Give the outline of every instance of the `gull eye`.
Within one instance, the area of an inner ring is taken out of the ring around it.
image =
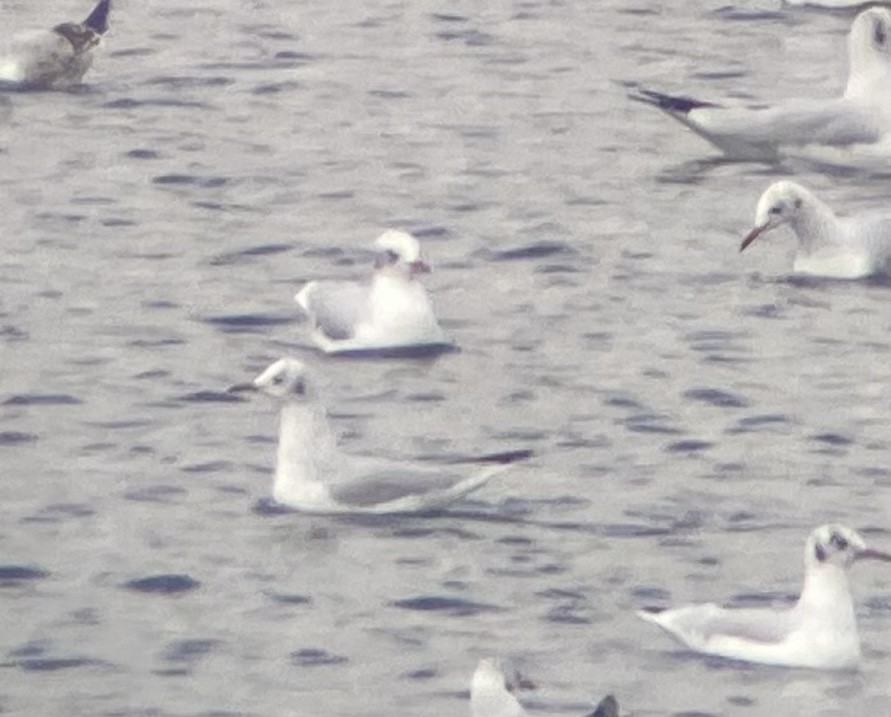
[[[849,541],[838,533],[833,533],[830,539],[830,543],[838,549],[843,551],[847,549],[849,545]]]
[[[768,211],[769,215],[777,216],[781,214],[782,212],[782,206],[778,205],[773,205]]]
[[[386,250],[385,254],[387,258],[390,263],[395,263],[399,261],[400,257],[395,251],[391,250]]]
[[[284,376],[280,374],[276,375],[272,378],[272,383],[275,385],[282,385],[284,382]]]

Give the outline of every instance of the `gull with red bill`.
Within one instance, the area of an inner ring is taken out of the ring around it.
[[[779,181],[768,187],[758,202],[754,227],[742,241],[739,251],[743,251],[762,235],[782,225],[789,225],[799,242],[792,267],[795,273],[834,279],[858,279],[891,272],[891,213],[874,213],[848,218],[837,217],[831,209],[804,187],[789,181]]]
[[[380,235],[374,243],[378,254],[370,280],[362,282],[344,281],[310,281],[296,294],[295,300],[308,316],[312,326],[312,339],[321,350],[328,354],[362,353],[411,348],[449,348],[453,346],[439,325],[426,291],[419,277],[431,270],[421,257],[420,246],[416,238],[407,232],[391,229]]]
[[[722,608],[712,603],[693,605],[672,609],[648,609],[637,612],[638,616],[659,626],[689,648],[701,653],[750,662],[782,666],[835,670],[856,668],[862,658],[854,606],[848,585],[847,570],[854,562],[869,559],[891,562],[891,554],[868,548],[860,535],[850,528],[839,524],[828,524],[815,529],[808,538],[805,549],[805,578],[802,593],[793,607],[782,609],[766,609]]]

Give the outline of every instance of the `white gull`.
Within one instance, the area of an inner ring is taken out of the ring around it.
[[[849,73],[845,91],[841,97],[822,99],[792,99],[763,108],[729,107],[685,97],[672,96],[641,89],[632,98],[655,106],[705,139],[723,152],[727,158],[741,160],[775,161],[781,158],[785,150],[819,146],[855,148],[886,143],[891,133],[891,10],[873,6],[855,17],[848,38]]]
[[[880,274],[888,274],[891,269],[891,213],[873,213],[847,218],[838,218],[830,208],[802,186],[789,181],[779,181],[770,185],[758,201],[754,227],[741,242],[740,251],[744,250],[763,234],[783,225],[788,225],[796,235],[798,243],[792,270],[800,274],[839,279],[857,279]]]
[[[523,717],[527,714],[512,692],[518,686],[508,681],[498,661],[493,658],[483,658],[479,662],[471,680],[471,717]],[[613,696],[607,695],[587,717],[618,717],[618,704]]]
[[[313,328],[312,339],[325,353],[371,352],[391,349],[425,347],[447,347],[451,345],[438,323],[426,291],[419,279],[420,274],[429,272],[429,266],[422,260],[418,240],[405,231],[389,230],[379,236],[374,244],[379,252],[373,275],[369,282],[325,281],[311,281],[295,295],[295,300],[308,315]]]
[[[443,507],[482,487],[493,476],[507,469],[512,463],[529,457],[532,452],[519,450],[446,465],[378,459],[345,453],[339,449],[324,408],[317,400],[305,364],[293,358],[283,358],[272,364],[251,382],[230,387],[231,392],[257,391],[277,399],[282,402],[277,457],[273,487],[273,497],[277,503],[303,512],[383,514],[426,511]]]
[[[66,88],[78,84],[92,65],[94,52],[107,28],[110,0],[100,0],[88,17],[81,23],[67,22],[56,25],[52,29],[23,34],[13,38],[8,48],[3,51],[0,57],[0,83],[5,83],[12,88],[29,90]]]
[[[853,601],[850,593],[846,571],[855,561],[867,559],[891,561],[891,555],[867,548],[865,542],[853,529],[837,524],[828,524],[815,529],[808,538],[805,549],[805,578],[802,592],[794,607],[783,609],[728,609],[709,603],[664,610],[638,611],[638,616],[661,627],[686,646],[698,652],[739,660],[774,665],[823,669],[854,669],[860,663],[861,653]]]

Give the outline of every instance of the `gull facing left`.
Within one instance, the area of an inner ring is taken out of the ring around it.
[[[741,252],[762,235],[783,225],[788,225],[796,235],[798,243],[793,265],[794,273],[837,279],[857,279],[891,272],[891,213],[874,213],[848,218],[838,218],[830,208],[804,187],[789,181],[779,181],[769,186],[758,201],[754,227],[743,240],[740,247]]]
[[[815,529],[808,538],[805,548],[805,581],[800,597],[791,609],[728,609],[709,603],[664,610],[652,609],[637,612],[638,616],[661,627],[679,641],[697,652],[750,662],[774,665],[832,670],[856,668],[862,658],[853,602],[848,585],[847,570],[853,563],[867,559],[891,562],[891,554],[867,548],[863,539],[851,528],[837,524],[828,524]]]
[[[26,90],[43,89],[62,89],[78,84],[92,65],[94,51],[108,27],[108,18],[111,0],[100,0],[89,15],[82,23],[66,22],[57,25],[51,29],[28,33],[14,37],[9,48],[3,52],[0,58],[0,81],[10,84],[13,88]]]
[[[512,463],[530,457],[531,451],[520,450],[437,467],[427,463],[386,460],[350,454],[340,451],[323,407],[317,400],[305,364],[288,357],[277,360],[251,382],[230,387],[229,392],[261,392],[281,402],[280,429],[272,497],[280,504],[303,512],[382,514],[420,512],[441,508],[480,488],[493,476],[507,469]]]

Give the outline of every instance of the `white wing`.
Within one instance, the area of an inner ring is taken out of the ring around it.
[[[345,340],[354,337],[358,325],[370,319],[370,308],[369,303],[370,285],[356,282],[323,282],[313,281],[308,284],[296,295],[295,300],[305,310],[316,329],[332,340]]]

